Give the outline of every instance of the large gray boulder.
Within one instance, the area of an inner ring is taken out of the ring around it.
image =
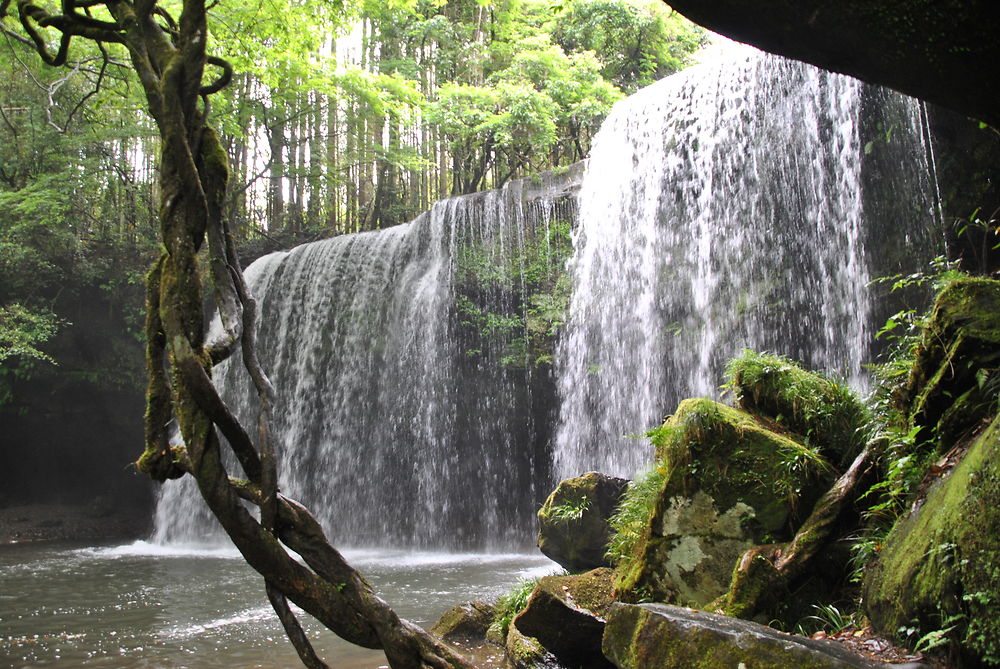
[[[605,556],[611,530],[608,520],[628,486],[628,480],[593,472],[562,481],[547,499],[537,514],[539,523],[538,546],[542,553],[571,572],[611,566]]]
[[[678,607],[656,604],[615,604],[609,614],[603,640],[603,654],[620,669],[736,669],[743,667],[750,669],[873,669],[887,665],[871,662],[852,653],[834,642],[822,641],[786,634],[769,627],[744,620]]]

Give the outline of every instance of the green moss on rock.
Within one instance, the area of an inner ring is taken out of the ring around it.
[[[606,568],[599,568],[581,574],[565,576],[549,576],[541,578],[536,588],[550,593],[554,596],[564,599],[570,604],[577,607],[591,612],[599,616],[604,616],[615,601],[613,582],[613,570]]]
[[[508,664],[514,669],[534,669],[549,666],[549,657],[537,639],[524,635],[512,624],[507,633],[504,648]]]
[[[676,607],[653,604],[638,605],[617,605],[608,618],[603,641],[603,652],[619,669],[648,669],[654,667],[682,667],[689,669],[745,668],[750,669],[847,669],[874,669],[877,665],[852,654],[839,644],[790,635],[752,622]]]
[[[434,625],[430,630],[431,633],[445,640],[464,639],[485,639],[486,633],[493,619],[494,613],[494,607],[486,602],[476,600],[457,605],[445,613]]]
[[[995,412],[1000,358],[1000,282],[988,279],[967,277],[950,282],[938,295],[915,351],[915,358],[901,402],[900,411],[907,416],[911,427],[920,426],[926,428],[921,436],[925,442],[930,442],[933,451],[941,453],[978,426]]]
[[[787,358],[743,349],[741,355],[729,362],[726,367],[727,387],[734,393],[737,405],[748,412],[772,419],[789,430],[804,437],[807,443],[819,449],[831,460],[842,465],[848,464],[863,447],[865,438],[863,427],[867,420],[867,411],[857,396],[846,384],[805,369]]]
[[[865,576],[865,605],[873,624],[884,633],[898,636],[901,629],[916,628],[908,638],[912,642],[931,631],[954,627],[948,635],[963,666],[1000,666],[1000,418],[996,420],[975,442],[949,477],[935,484],[922,505],[894,527],[875,565]]]
[[[615,669],[601,654],[601,642],[605,626],[604,617],[614,602],[611,569],[601,568],[583,574],[568,576],[553,576],[542,578],[533,592],[526,607],[514,620],[511,627],[535,639],[564,666],[582,669]]]
[[[584,475],[564,480],[549,496],[537,514],[539,527],[538,546],[541,552],[570,571],[578,571],[610,565],[604,556],[611,533],[609,519],[628,484],[627,480],[592,472]]]
[[[630,558],[620,562],[616,574],[616,586],[623,598],[704,606],[727,591],[735,561],[753,545],[789,539],[800,520],[806,516],[824,486],[816,484],[830,480],[830,467],[817,452],[767,428],[748,413],[707,399],[688,399],[652,436],[665,474],[644,533]]]

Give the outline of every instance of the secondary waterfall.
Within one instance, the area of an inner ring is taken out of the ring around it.
[[[699,65],[648,88],[616,106],[596,141],[578,199],[568,189],[572,178],[516,181],[500,191],[449,199],[407,225],[313,243],[260,259],[246,272],[261,303],[260,353],[279,394],[274,428],[282,490],[312,508],[338,545],[507,548],[531,543],[535,507],[556,479],[594,469],[629,476],[649,458],[648,447],[634,436],[659,423],[682,397],[715,394],[723,362],[744,346],[776,352],[843,375],[861,388],[873,329],[884,308],[867,285],[871,277],[920,266],[935,216],[919,105],[901,96],[745,48],[724,63]],[[221,539],[190,480],[166,485],[158,502],[155,539],[162,542],[209,542]],[[254,396],[237,359],[215,370],[227,401],[248,425],[255,421]],[[577,219],[567,276],[568,229]]]
[[[338,237],[260,258],[245,273],[261,305],[259,348],[279,398],[274,414],[274,441],[280,451],[280,489],[308,505],[339,545],[404,545],[443,548],[505,548],[530,543],[536,497],[550,480],[547,427],[553,390],[548,374],[538,374],[528,358],[526,312],[529,293],[548,263],[569,253],[568,227],[576,212],[573,197],[559,189],[572,175],[513,182],[502,190],[445,200],[412,222],[385,230]],[[155,541],[203,544],[222,539],[190,480],[166,485],[157,505]],[[214,371],[227,401],[246,425],[255,425],[256,399],[241,363],[235,358]],[[562,250],[553,230],[561,225],[566,231]]]
[[[555,445],[556,476],[570,477],[591,470],[630,477],[651,458],[647,442],[632,438],[659,424],[684,397],[716,395],[724,362],[745,347],[785,354],[813,368],[840,374],[859,390],[865,386],[862,364],[868,362],[873,322],[872,277],[916,263],[934,218],[919,104],[843,76],[741,47],[726,62],[699,65],[651,86],[617,105],[595,140],[580,196],[580,215],[571,267],[574,283],[568,326],[558,346],[557,375],[561,405]],[[899,215],[882,208],[885,198],[906,202]],[[903,248],[880,248],[878,243],[904,243]],[[908,249],[913,256],[895,262]]]

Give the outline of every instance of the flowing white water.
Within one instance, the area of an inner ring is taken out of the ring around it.
[[[864,388],[873,328],[886,310],[867,286],[869,278],[920,266],[934,201],[918,105],[905,97],[746,48],[735,48],[724,59],[700,65],[645,89],[616,106],[597,137],[577,204],[555,185],[518,181],[499,191],[446,200],[406,226],[313,243],[261,259],[247,271],[261,304],[260,348],[280,399],[274,422],[282,490],[314,510],[337,544],[491,549],[523,546],[532,541],[535,506],[556,480],[592,469],[629,477],[651,457],[645,440],[628,438],[654,427],[684,397],[716,394],[724,361],[746,347],[784,354]],[[551,376],[534,362],[532,319],[556,302],[554,285],[534,294],[527,286],[553,265],[551,227],[577,216],[569,316],[556,350],[557,412]],[[223,541],[190,482],[167,484],[158,503],[155,540],[161,544]],[[237,359],[215,370],[228,401],[247,425],[256,421],[253,393]]]
[[[380,231],[340,237],[260,258],[246,273],[261,306],[259,341],[262,360],[279,395],[272,428],[279,453],[279,486],[287,494],[308,504],[339,545],[403,545],[442,548],[515,546],[530,542],[535,490],[548,482],[548,462],[538,462],[534,446],[548,440],[535,429],[531,368],[525,364],[523,267],[525,244],[539,245],[553,216],[571,216],[572,201],[551,184],[514,182],[502,190],[443,201],[409,224]],[[191,481],[166,484],[157,507],[154,540],[161,543],[215,543],[223,540]],[[256,399],[238,358],[214,370],[227,401],[247,426],[256,420]],[[486,319],[493,325],[468,324],[462,308]]]
[[[876,221],[866,220],[866,194],[865,155],[879,148],[861,138],[862,115],[882,112],[873,92],[855,80],[745,48],[730,49],[726,60],[696,66],[651,86],[617,105],[596,138],[581,191],[572,270],[574,286],[567,329],[557,349],[557,380],[561,404],[555,443],[555,474],[560,478],[595,470],[628,477],[650,460],[648,441],[629,438],[658,425],[683,397],[717,395],[723,363],[745,347],[776,352],[842,376],[862,390],[872,331],[871,250],[864,243]],[[911,226],[915,232],[933,222],[916,103],[892,96],[903,108],[880,139],[906,151],[892,169],[913,177],[912,200],[906,200],[910,220],[878,221],[880,225]],[[912,192],[882,193],[903,200]]]

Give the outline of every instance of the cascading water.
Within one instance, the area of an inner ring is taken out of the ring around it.
[[[592,470],[629,476],[650,457],[642,440],[625,438],[655,426],[683,397],[714,394],[723,362],[744,347],[779,352],[864,385],[861,364],[870,357],[871,326],[881,308],[866,285],[870,277],[917,267],[935,219],[918,106],[904,97],[745,48],[721,64],[702,64],[652,86],[616,106],[597,137],[578,202],[553,183],[514,182],[500,191],[450,199],[405,226],[318,242],[260,259],[247,271],[262,307],[258,345],[279,395],[274,428],[282,490],[312,508],[338,545],[507,548],[531,542],[534,507],[556,479]],[[167,484],[158,502],[155,540],[188,544],[222,539],[190,481]],[[569,315],[555,353],[555,382],[547,367],[552,328],[561,321],[562,298],[571,288],[558,279],[568,245],[558,243],[578,209]],[[255,421],[254,396],[236,358],[215,371],[226,398],[246,424]]]
[[[339,237],[260,258],[246,273],[260,304],[259,350],[280,399],[274,413],[273,437],[280,450],[279,485],[285,493],[307,504],[339,544],[493,548],[518,546],[530,541],[536,491],[548,482],[547,434],[538,430],[536,412],[545,410],[533,396],[544,383],[527,359],[525,314],[530,286],[523,263],[533,258],[542,264],[556,255],[549,228],[575,216],[575,202],[554,183],[514,182],[502,190],[445,200],[411,223],[386,230]],[[205,543],[222,539],[193,485],[183,482],[166,486],[157,504],[155,540],[166,543]],[[241,364],[235,357],[214,372],[228,402],[246,425],[254,425],[257,401]]]
[[[745,347],[788,355],[813,368],[840,374],[860,390],[865,384],[861,365],[869,359],[873,305],[868,284],[872,276],[900,269],[884,258],[900,250],[866,247],[866,240],[887,241],[870,229],[908,230],[911,267],[935,220],[917,102],[815,68],[737,46],[724,63],[706,63],[659,82],[618,104],[595,140],[580,196],[580,213],[571,268],[574,284],[567,328],[557,348],[557,383],[561,402],[555,444],[555,474],[562,478],[593,470],[630,477],[651,458],[646,441],[629,438],[659,424],[683,397],[715,395],[724,362]],[[864,168],[869,153],[874,160],[891,149],[894,191],[873,194],[878,175]],[[882,196],[901,201],[904,213],[893,221],[869,220]],[[866,143],[861,131],[866,123],[874,139]]]

